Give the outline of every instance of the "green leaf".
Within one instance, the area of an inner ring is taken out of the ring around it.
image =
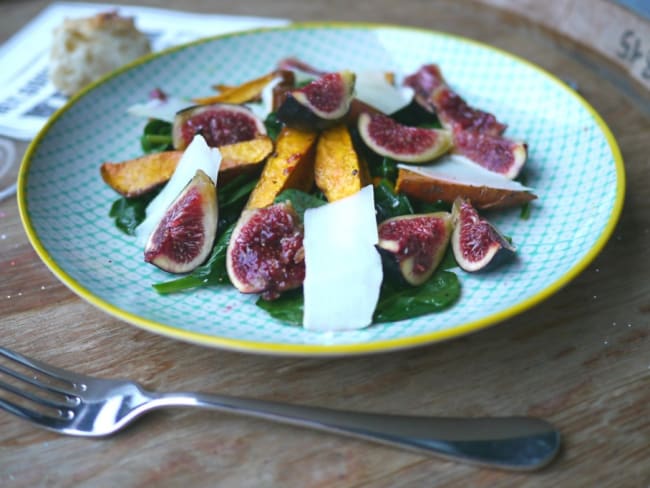
[[[441,128],[441,125],[437,116],[433,113],[428,111],[417,102],[414,99],[410,104],[395,112],[390,116],[396,121],[401,124],[414,127],[437,128]]]
[[[146,218],[146,208],[150,202],[158,193],[158,191],[154,191],[140,197],[130,198],[122,197],[115,201],[112,205],[109,212],[109,217],[114,219],[116,227],[127,235],[134,235],[136,227]]]
[[[265,126],[267,131],[267,135],[273,140],[276,140],[284,125],[282,121],[278,118],[276,112],[270,112],[264,121]]]
[[[211,255],[206,263],[200,266],[187,275],[177,279],[165,282],[154,284],[153,287],[159,294],[168,294],[202,286],[226,284],[230,283],[226,268],[226,256],[227,248],[235,226],[235,224],[231,224],[220,236],[217,240]]]
[[[398,321],[441,311],[451,305],[459,298],[461,289],[459,280],[455,274],[449,271],[439,270],[424,284],[418,287],[405,286],[385,280],[382,286],[379,300],[373,318],[374,323]],[[257,300],[256,305],[264,310],[274,318],[295,325],[302,325],[304,305],[302,289],[297,289],[285,293],[275,300],[268,301],[261,298]]]
[[[454,273],[445,270],[436,272],[427,282],[417,287],[395,287],[386,282],[382,286],[379,300],[373,316],[374,323],[389,322],[413,318],[443,310],[459,299],[461,289],[460,282]]]
[[[303,321],[303,316],[304,302],[302,288],[291,290],[284,293],[278,298],[270,301],[260,298],[256,301],[256,305],[267,312],[275,319],[291,324],[301,326]]]
[[[369,168],[371,176],[380,178],[388,180],[391,184],[395,184],[397,178],[398,172],[397,162],[389,157],[384,157],[380,160],[373,163],[369,163]]]
[[[390,182],[384,179],[374,186],[374,198],[377,221],[381,222],[389,218],[404,215],[413,214],[414,211],[410,201],[407,196],[395,193]]]
[[[237,221],[251,193],[257,182],[257,178],[252,178],[247,175],[240,175],[218,189],[219,215],[219,229],[224,229]]]
[[[151,119],[145,126],[143,130],[143,134],[140,139],[142,149],[146,154],[151,153],[164,151],[173,149],[172,136],[172,124],[163,120]]]
[[[319,207],[327,203],[325,200],[299,190],[293,189],[289,189],[280,193],[273,201],[277,203],[289,201],[292,205],[294,209],[301,219],[301,221],[304,217],[304,214],[307,209]]]

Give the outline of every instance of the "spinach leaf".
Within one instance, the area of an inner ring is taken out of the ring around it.
[[[427,282],[418,287],[405,286],[386,279],[382,285],[379,300],[373,318],[374,323],[397,321],[416,317],[440,311],[454,303],[459,298],[461,286],[455,273],[439,269]],[[268,301],[261,298],[257,300],[256,305],[264,310],[274,318],[295,325],[302,325],[304,304],[302,288],[284,293],[278,300]]]
[[[407,196],[395,193],[390,182],[383,178],[378,184],[374,186],[374,198],[377,221],[381,222],[389,218],[401,215],[413,214],[414,211],[410,201]]]
[[[267,134],[272,140],[276,140],[284,125],[282,121],[278,118],[276,112],[270,112],[264,121],[265,126],[267,131]]]
[[[302,288],[292,290],[284,293],[277,299],[270,301],[260,298],[256,301],[256,305],[267,312],[275,319],[291,324],[301,326],[303,321],[303,314],[304,302]]]
[[[257,182],[257,178],[252,178],[248,175],[240,175],[218,189],[219,213],[219,222],[218,227],[219,231],[228,227],[232,224],[237,221],[249,197]]]
[[[145,126],[143,130],[143,134],[140,139],[141,146],[145,154],[156,152],[159,152],[173,149],[172,136],[172,124],[163,120],[151,119]]]
[[[438,118],[434,113],[430,112],[420,105],[417,101],[413,100],[410,104],[391,114],[390,116],[399,123],[407,126],[433,128],[442,128]]]
[[[444,211],[451,212],[451,205],[448,203],[441,200],[434,202],[427,202],[420,200],[415,200],[413,203],[415,213],[431,213]]]
[[[384,156],[381,160],[377,161],[373,164],[369,164],[371,176],[380,178],[385,179],[394,185],[397,179],[398,171],[397,162],[392,159]]]
[[[154,284],[153,287],[158,293],[163,294],[173,293],[201,286],[212,285],[226,284],[230,283],[226,269],[226,251],[235,226],[234,222],[223,232],[217,240],[211,255],[206,263],[197,268],[189,274],[180,278],[166,282]]]
[[[279,194],[274,200],[275,203],[289,201],[292,205],[294,209],[301,219],[304,219],[304,214],[307,209],[319,207],[327,203],[324,199],[311,194],[306,193],[302,191],[294,189],[287,189]]]
[[[109,217],[113,218],[118,229],[128,235],[134,235],[136,227],[145,219],[146,213],[146,208],[152,199],[157,195],[159,191],[153,191],[139,197],[131,198],[122,197],[115,201],[112,205],[109,212]]]
[[[460,282],[455,274],[448,271],[441,270],[436,272],[427,282],[417,287],[393,287],[390,282],[385,281],[382,285],[380,296],[373,318],[374,323],[389,322],[413,318],[442,310],[456,301],[460,295]]]

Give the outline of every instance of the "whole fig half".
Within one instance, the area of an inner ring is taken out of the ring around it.
[[[405,215],[392,218],[380,223],[378,230],[379,236],[378,247],[393,254],[398,262],[402,276],[409,283],[415,286],[420,285],[429,279],[442,260],[449,243],[452,229],[451,220],[451,214],[447,212],[437,212],[428,214]]]
[[[399,161],[411,163],[424,163],[432,160],[447,152],[451,146],[451,132],[444,130],[414,127],[400,124],[389,117],[379,113],[364,113],[359,116],[358,123],[359,134],[367,146],[376,153],[382,156],[389,157]]]
[[[146,244],[144,254],[144,260],[166,271],[173,273],[184,273],[189,272],[204,262],[210,253],[213,245],[217,229],[218,215],[216,188],[213,182],[202,170],[198,170],[193,178],[169,207],[160,221],[151,234]]]
[[[211,148],[250,140],[267,133],[263,122],[256,117],[251,110],[244,106],[224,103],[216,103],[208,105],[197,105],[180,111],[176,114],[172,128],[172,137],[174,149],[184,149],[192,140],[196,134],[201,134]]]
[[[451,239],[454,256],[459,266],[465,271],[474,272],[491,268],[506,258],[511,257],[516,249],[496,228],[485,219],[480,217],[477,211],[468,200],[457,198],[452,206],[452,220],[453,230]]]
[[[525,142],[511,140],[504,137],[475,131],[463,130],[458,130],[453,133],[454,148],[452,152],[464,156],[476,164],[488,170],[502,175],[510,179],[517,178],[527,159],[527,146]]]
[[[305,276],[305,270],[303,240],[304,234],[300,219],[289,202],[274,204],[266,207],[247,210],[243,212],[232,234],[227,251],[226,265],[229,278],[235,287],[242,293],[260,293],[264,299],[271,300],[277,298],[284,291],[301,286]]]
[[[277,117],[288,126],[305,130],[321,130],[331,127],[341,121],[347,114],[354,94],[355,74],[350,71],[342,71],[322,75],[305,86],[289,92],[277,111]]]

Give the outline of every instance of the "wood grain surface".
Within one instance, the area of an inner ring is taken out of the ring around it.
[[[565,445],[556,462],[534,474],[515,474],[463,465],[350,439],[254,420],[203,411],[177,410],[151,414],[121,434],[100,441],[65,437],[39,430],[0,411],[0,487],[278,486],[283,487],[379,486],[579,487],[650,487],[650,115],[647,110],[648,93],[637,84],[619,82],[627,75],[607,60],[531,26],[530,21],[475,3],[444,1],[318,2],[243,0],[237,2],[186,0],[181,7],[191,11],[275,16],[300,20],[352,20],[419,26],[463,35],[509,50],[578,85],[580,92],[606,120],[620,145],[625,163],[628,186],[622,218],[606,248],[580,276],[545,302],[520,315],[491,328],[454,341],[406,351],[362,357],[330,359],[277,358],[213,350],[163,338],[116,320],[84,302],[57,281],[31,248],[22,228],[15,199],[0,201],[0,345],[84,373],[135,379],[154,389],[202,390],[340,408],[433,415],[482,415],[525,414],[542,416],[559,426]],[[47,4],[37,0],[0,1],[0,42],[7,39]],[[180,2],[141,0],[137,4],[181,8]]]

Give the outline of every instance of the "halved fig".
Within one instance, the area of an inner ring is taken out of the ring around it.
[[[409,75],[404,79],[403,84],[414,90],[414,98],[422,107],[431,112],[436,111],[430,101],[431,94],[439,87],[447,85],[438,66],[434,64],[428,64],[420,67],[416,72]]]
[[[414,163],[422,163],[430,161],[447,152],[451,146],[451,133],[444,130],[414,127],[399,124],[388,116],[377,113],[364,113],[359,116],[358,125],[359,134],[367,146],[379,155],[392,158],[399,161]]]
[[[395,257],[399,265],[401,273],[405,280],[412,285],[417,286],[422,284],[429,279],[443,258],[449,242],[452,230],[451,219],[451,214],[447,212],[436,212],[436,213],[413,215],[405,215],[392,218],[380,223],[378,230],[379,236],[378,247],[392,253]]]
[[[166,271],[173,273],[185,273],[191,271],[205,261],[210,253],[216,234],[218,219],[218,212],[216,190],[214,183],[204,171],[198,170],[193,178],[169,207],[161,220],[151,234],[146,244],[144,254],[144,260]]]
[[[440,121],[445,128],[454,132],[458,130],[472,130],[500,136],[505,130],[507,126],[499,122],[493,114],[484,111],[470,106],[463,98],[448,86],[438,66],[434,64],[422,65],[419,70],[405,78],[404,85],[411,87],[415,93],[415,101],[428,111],[436,113]]]
[[[453,132],[453,152],[464,156],[470,160],[488,170],[502,175],[510,179],[517,178],[527,159],[527,143],[512,140],[496,135],[492,135],[481,132],[465,130],[459,130]]]
[[[343,119],[347,113],[354,93],[355,75],[352,71],[340,71],[323,75],[304,86],[288,93],[284,101],[277,110],[277,117],[288,126],[310,130],[321,130],[333,126]]]
[[[190,107],[177,113],[175,117],[172,129],[173,144],[175,149],[184,149],[192,140],[196,134],[201,134],[211,148],[253,139],[260,135],[266,135],[265,125],[247,107],[233,104],[221,104],[199,105]]]
[[[452,218],[453,230],[451,239],[454,256],[459,266],[465,271],[474,272],[487,269],[512,256],[516,249],[496,228],[485,219],[480,217],[477,211],[468,200],[458,198],[454,203],[452,209]]]
[[[498,121],[494,115],[479,109],[469,106],[465,100],[455,92],[447,86],[439,86],[431,95],[430,101],[433,105],[441,123],[446,128],[454,132],[462,130],[465,131],[474,131],[495,136],[501,135],[508,126]]]
[[[305,270],[303,240],[304,234],[300,219],[289,202],[274,204],[268,207],[246,210],[242,214],[233,232],[227,250],[226,265],[229,278],[235,287],[242,293],[261,293],[263,298],[269,300],[278,298],[282,292],[301,286],[305,276]]]

